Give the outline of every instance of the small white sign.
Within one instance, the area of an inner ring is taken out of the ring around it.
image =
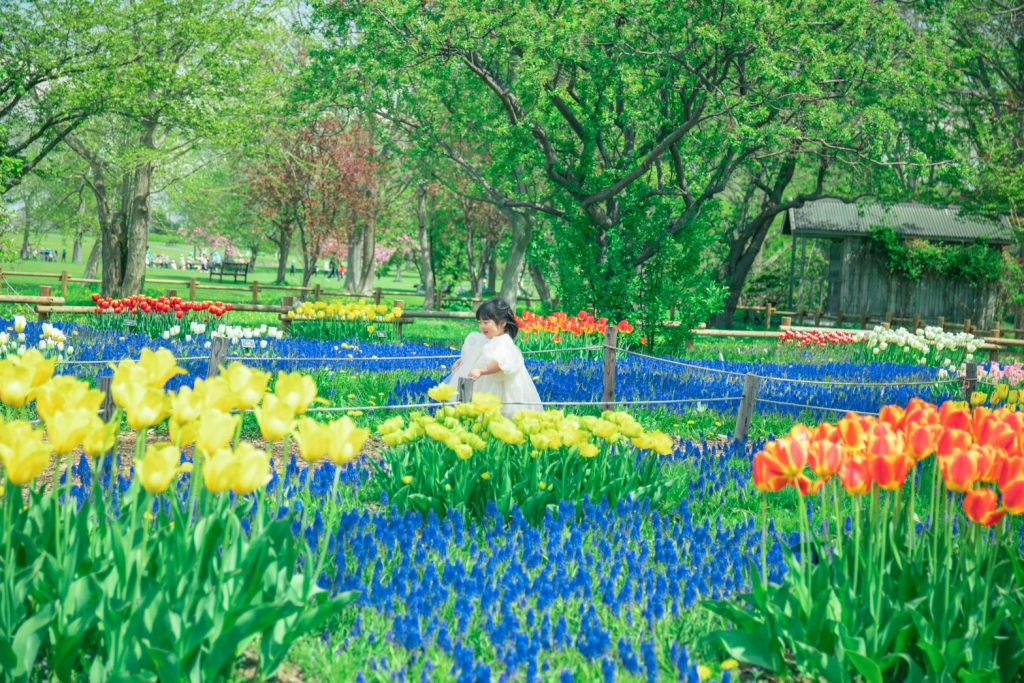
[[[383,331],[378,331],[377,330],[376,335],[381,338],[386,338],[387,334]]]
[[[131,318],[126,318],[123,322],[123,326],[126,327],[132,327],[136,326],[137,322],[135,319]]]
[[[251,349],[256,349],[256,340],[252,339],[243,339],[239,341],[242,348]]]

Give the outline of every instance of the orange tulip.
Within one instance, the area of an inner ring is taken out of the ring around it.
[[[866,432],[869,425],[863,418],[849,413],[847,416],[840,420],[837,426],[840,441],[843,443],[847,450],[853,453],[859,453],[864,447]]]
[[[940,423],[946,428],[958,430],[969,431],[972,423],[971,414],[968,409],[954,402],[946,402],[940,407],[939,412]]]
[[[754,480],[755,486],[758,490],[776,492],[790,484],[796,485],[795,480],[802,472],[807,460],[807,454],[808,442],[786,438],[775,442],[767,444],[764,450],[755,455],[754,462]]]
[[[815,475],[827,481],[831,477],[839,472],[845,458],[845,449],[841,444],[829,441],[812,441],[808,450],[808,465]]]
[[[838,442],[840,438],[839,430],[832,423],[825,422],[820,424],[812,430],[811,439],[813,441],[823,441]]]
[[[840,469],[839,476],[844,488],[849,495],[864,495],[870,490],[872,482],[870,470],[867,461],[862,458],[851,459],[846,461]]]
[[[988,413],[975,420],[975,436],[977,443],[997,448],[1004,451],[1013,447],[1017,434],[1010,425],[1005,422],[996,414]]]
[[[1024,459],[1016,458],[1007,458],[1004,462],[998,477],[999,487],[1003,500],[1003,506],[1010,514],[1015,515],[1024,513]]]
[[[937,449],[939,440],[943,433],[943,428],[937,424],[911,425],[907,423],[906,428],[906,443],[908,454],[916,461],[920,461],[934,453]]]
[[[887,490],[896,490],[903,486],[913,461],[904,453],[904,440],[901,432],[894,431],[890,425],[884,422],[880,422],[872,428],[868,434],[867,445],[867,456],[872,478],[877,485]]]
[[[879,421],[888,425],[894,430],[900,430],[903,426],[906,412],[902,407],[894,405],[886,405],[881,408],[879,415]]]
[[[946,429],[940,436],[937,446],[937,452],[940,457],[948,457],[953,455],[968,448],[972,445],[973,441],[970,434],[966,431],[957,429]]]
[[[948,488],[953,491],[964,492],[971,488],[979,479],[981,475],[980,466],[981,453],[979,448],[973,446],[967,449],[957,451],[940,459],[940,469]]]
[[[992,526],[998,523],[1007,511],[998,507],[998,496],[994,490],[986,488],[969,490],[964,497],[964,511],[971,520],[983,526]]]

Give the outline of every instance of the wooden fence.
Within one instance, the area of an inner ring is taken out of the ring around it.
[[[203,291],[220,292],[250,293],[252,304],[258,305],[261,292],[286,292],[297,298],[319,301],[325,297],[361,299],[370,299],[379,305],[385,296],[396,297],[423,296],[416,292],[378,288],[367,294],[355,294],[339,290],[325,289],[319,283],[312,286],[298,286],[265,284],[255,281],[243,286],[207,283],[194,277],[187,280],[152,277],[146,276],[144,285],[160,285],[171,287],[168,291],[183,298],[187,287],[187,299],[194,302]],[[43,273],[0,270],[0,279],[5,277],[53,280],[59,285],[61,294],[66,300],[70,283],[101,285],[100,279],[72,277],[67,270],[57,273]],[[469,304],[475,309],[485,300],[480,297],[468,297],[448,296],[439,290],[435,295],[435,311],[441,311],[445,303]],[[522,296],[518,298],[526,307],[537,300],[528,296]]]

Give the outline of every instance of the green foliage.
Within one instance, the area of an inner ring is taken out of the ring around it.
[[[968,244],[945,244],[921,240],[907,240],[899,236],[893,228],[885,226],[872,226],[869,237],[872,243],[884,256],[889,271],[910,280],[917,280],[923,277],[936,277],[978,283],[998,282],[1004,275],[1003,257],[999,249],[991,247],[984,241]]]
[[[47,492],[32,491],[28,505],[23,507],[19,488],[10,487],[4,498],[3,586],[0,590],[0,668],[11,681],[29,680],[44,671],[63,681],[86,673],[91,681],[117,680],[124,671],[147,680],[214,680],[229,677],[243,648],[259,647],[263,674],[272,675],[296,640],[323,627],[329,618],[354,598],[351,592],[332,598],[316,586],[312,572],[296,573],[300,559],[310,564],[309,548],[291,532],[291,519],[275,519],[266,505],[259,504],[251,533],[244,532],[241,521],[253,504],[249,500],[229,509],[227,496],[215,501],[217,509],[194,524],[175,496],[171,514],[150,515],[154,500],[135,483],[115,516],[111,503],[94,494],[78,512],[71,503],[57,501],[67,493],[64,487]]]

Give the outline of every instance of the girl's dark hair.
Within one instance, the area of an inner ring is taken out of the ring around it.
[[[503,298],[493,298],[480,305],[476,312],[476,320],[490,320],[496,323],[504,322],[506,326],[505,331],[513,340],[517,335],[519,329],[516,320],[514,312],[510,305]]]

